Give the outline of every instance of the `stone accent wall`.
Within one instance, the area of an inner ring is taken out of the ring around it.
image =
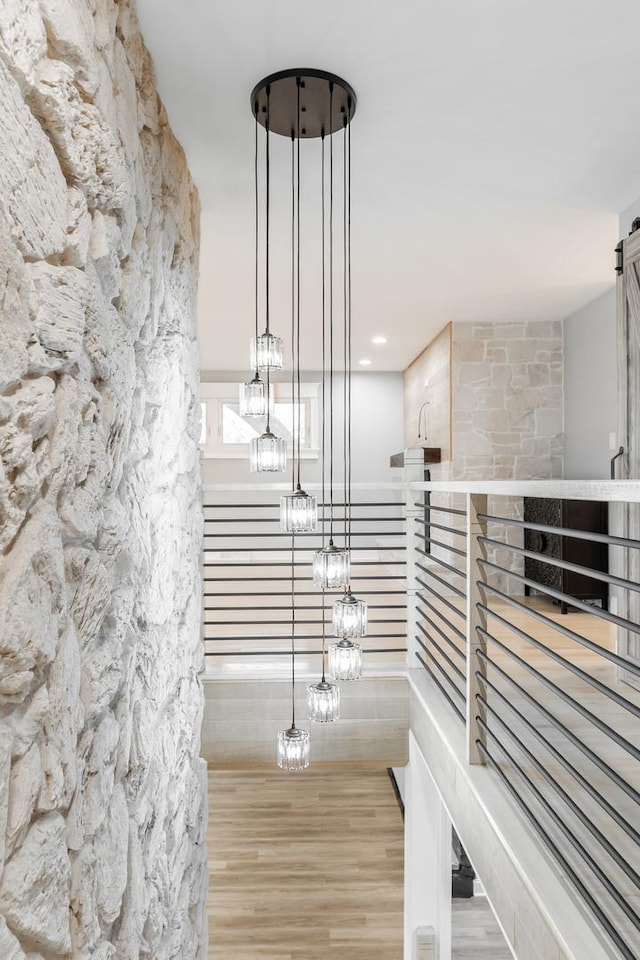
[[[449,479],[540,479],[561,478],[563,474],[563,338],[561,321],[537,321],[524,323],[476,324],[453,324],[452,373],[453,447]]]
[[[550,479],[563,477],[563,329],[561,321],[532,321],[527,323],[473,324],[454,324],[452,350],[453,454],[447,479],[458,480]],[[495,515],[523,519],[523,502],[521,498],[489,497],[489,512]],[[522,575],[524,569],[522,557],[509,550],[491,547],[487,554],[491,561]],[[523,546],[522,529],[506,524],[490,523],[489,536],[517,546]],[[511,594],[522,594],[522,587],[517,581],[501,573],[489,573],[490,582]]]
[[[198,756],[202,705],[199,564],[201,525],[197,446],[198,384],[194,315],[199,201],[157,95],[151,65],[128,0],[2,0],[0,21],[0,956],[4,960],[205,958],[205,766]]]
[[[433,481],[464,480],[547,479],[563,477],[563,332],[561,320],[505,323],[454,323],[446,327],[405,372],[405,437],[416,446],[416,405],[426,399],[450,413],[451,443],[447,446],[447,429],[435,418],[435,429],[424,445],[442,446],[443,462],[429,467]],[[499,516],[521,518],[524,510],[521,498],[491,497],[488,510]],[[508,569],[523,572],[522,558],[507,549],[491,548],[489,558]],[[516,527],[495,523],[490,525],[490,536],[522,546],[522,532]],[[431,503],[460,509],[465,507],[464,496],[435,494]],[[513,579],[497,573],[489,575],[492,582],[511,593],[521,593],[520,585]],[[434,547],[434,554],[455,566],[461,563],[452,552]],[[443,336],[451,329],[450,365],[446,367]],[[456,536],[438,530],[438,540],[454,546]],[[430,370],[440,372],[424,386],[425,373]],[[448,524],[462,526],[462,520],[449,516]]]

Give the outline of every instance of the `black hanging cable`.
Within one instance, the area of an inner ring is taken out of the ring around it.
[[[295,398],[295,362],[296,358],[295,347],[295,281],[296,277],[295,270],[296,257],[295,242],[296,197],[295,190],[295,131],[292,129],[291,136],[291,251],[291,355],[292,359],[291,372],[292,424],[292,492],[295,484],[296,454],[296,421]],[[295,617],[296,613],[295,598],[295,537],[294,526],[292,522],[291,551],[291,600],[292,622],[291,642],[292,676],[291,702],[292,708],[292,720],[291,729],[295,729]]]
[[[333,401],[333,198],[333,139],[330,135],[329,182],[329,319],[329,404],[330,426],[330,456],[329,460],[330,466],[329,472],[330,476],[330,522],[329,545],[333,544],[334,501],[333,478],[334,432]],[[329,87],[330,94],[329,99],[329,121],[331,126],[333,115],[333,82],[330,82]]]
[[[323,127],[321,134],[321,240],[322,244],[321,263],[322,293],[322,417],[321,440],[321,505],[322,513],[321,528],[322,532],[321,540],[323,549],[326,541],[326,491],[325,487],[326,469],[325,437],[326,389],[326,232],[325,228],[326,216],[325,183],[326,176],[325,145],[325,132]],[[322,682],[325,682],[326,636],[326,595],[324,585],[322,591]]]
[[[268,365],[266,368],[266,433],[270,433],[270,396],[271,392],[270,385],[270,368]]]
[[[255,210],[255,342],[255,378],[259,380],[258,355],[259,315],[259,202],[258,179],[258,154],[259,148],[258,129],[259,127],[258,116],[259,107],[257,99],[255,105],[255,139],[254,162],[254,188]]]
[[[266,333],[269,334],[270,330],[270,286],[269,282],[270,270],[269,254],[270,228],[270,86],[266,86],[267,110],[265,127],[266,131],[266,243],[265,252],[266,274],[266,296],[265,300],[266,316]]]
[[[321,135],[321,241],[322,245],[321,260],[322,310],[322,392],[321,455],[321,504],[322,510],[321,527],[322,535],[321,539],[323,549],[326,542],[326,403],[326,211],[325,188],[326,171],[325,150],[325,132],[322,128]]]
[[[348,460],[349,456],[348,441],[348,420],[350,412],[348,405],[348,381],[349,377],[348,364],[348,351],[347,347],[348,339],[347,288],[347,156],[346,129],[347,121],[346,116],[343,121],[343,278],[343,417],[343,450],[344,472],[344,536],[345,548],[349,550],[349,520],[350,496],[348,489]]]
[[[295,376],[295,362],[296,358],[295,349],[295,218],[296,214],[295,205],[295,133],[292,129],[291,136],[291,387],[292,409],[292,492],[295,487],[296,443]]]
[[[297,422],[298,426],[297,435],[297,490],[301,489],[300,481],[301,467],[301,440],[300,435],[301,413],[301,389],[300,366],[300,297],[301,249],[300,233],[301,211],[300,197],[301,183],[300,150],[301,107],[300,102],[300,91],[301,81],[298,76],[297,81],[297,130],[298,134],[297,143],[297,259],[296,267],[297,279],[297,320],[296,333],[297,355]]]
[[[347,255],[346,259],[348,280],[347,289],[348,355],[347,359],[348,379],[348,468],[347,475],[349,520],[348,525],[348,538],[347,547],[350,556],[351,550],[352,504],[351,490],[352,470],[352,438],[351,434],[352,424],[351,412],[352,408],[352,301],[351,278],[351,130],[350,119],[352,103],[349,96],[347,110],[348,110],[346,134],[347,138]]]
[[[322,684],[326,683],[325,671],[326,665],[326,626],[325,622],[326,614],[326,592],[324,586],[322,589],[322,673],[321,680]]]
[[[292,718],[291,729],[295,731],[295,631],[296,619],[295,596],[295,533],[292,533],[291,570],[291,596],[292,618],[291,645],[292,679],[291,695],[292,713]]]
[[[265,127],[266,131],[266,234],[265,257],[266,279],[265,304],[266,320],[267,350],[269,350],[269,278],[270,274],[269,251],[270,227],[270,85],[266,87],[267,104],[267,110]],[[266,432],[270,433],[270,365],[267,361],[266,372],[267,399]]]

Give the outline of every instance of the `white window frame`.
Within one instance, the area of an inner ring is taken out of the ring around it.
[[[200,402],[206,409],[204,442],[199,445],[204,459],[246,459],[249,454],[249,444],[222,444],[222,412],[225,403],[238,403],[240,383],[200,383]],[[319,441],[318,436],[320,383],[300,383],[300,397],[306,411],[306,441],[300,452],[301,460],[319,459]],[[271,386],[274,402],[292,402],[291,382],[272,382]],[[286,445],[291,456],[291,442]]]

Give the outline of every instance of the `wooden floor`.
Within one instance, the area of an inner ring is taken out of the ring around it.
[[[403,924],[403,820],[386,770],[330,770],[312,767],[301,776],[275,772],[209,771],[209,960],[401,960]]]

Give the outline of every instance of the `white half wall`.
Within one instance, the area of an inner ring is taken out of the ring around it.
[[[415,960],[415,933],[418,928],[431,927],[435,932],[435,959],[440,960],[451,960],[451,823],[426,761],[414,736],[409,733],[409,762],[405,768],[404,788],[405,818],[405,909],[404,960]]]

